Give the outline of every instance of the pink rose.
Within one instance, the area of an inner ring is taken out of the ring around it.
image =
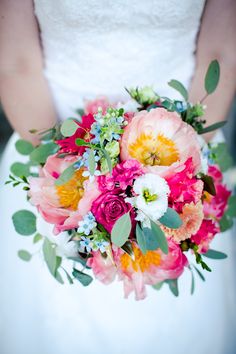
[[[112,107],[115,105],[111,103],[110,103],[107,97],[105,96],[100,96],[93,100],[89,100],[85,101],[85,113],[88,114],[95,114],[98,112],[98,108],[101,107],[102,109],[102,113],[105,114],[107,110],[107,108]]]
[[[123,191],[117,188],[112,191],[109,191],[100,195],[92,204],[91,210],[95,217],[98,222],[103,225],[103,226],[108,232],[112,232],[111,231],[115,222],[124,214],[130,211],[131,218],[134,220],[134,213],[133,209],[130,204],[126,203],[124,199]]]

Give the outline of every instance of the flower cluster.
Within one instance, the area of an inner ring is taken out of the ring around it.
[[[96,101],[86,103],[85,112],[80,121],[75,119],[66,120],[60,127],[61,136],[53,139],[54,149],[56,142],[57,149],[47,157],[45,163],[41,163],[39,175],[29,177],[28,197],[31,203],[36,206],[43,219],[54,226],[54,237],[63,232],[68,233],[68,241],[73,241],[77,248],[77,255],[72,257],[83,265],[83,269],[91,268],[96,278],[105,284],[109,284],[116,278],[123,282],[125,297],[134,292],[137,300],[142,299],[146,296],[146,284],[155,286],[163,282],[176,284],[177,280],[188,266],[187,251],[196,255],[196,261],[205,269],[210,270],[201,257],[209,250],[210,242],[220,230],[220,222],[227,208],[231,193],[223,183],[223,176],[219,167],[212,159],[203,159],[203,152],[196,130],[197,120],[193,118],[195,113],[200,114],[199,105],[194,108],[187,102],[164,100],[150,88],[146,86],[143,90],[131,89],[130,94],[139,104],[138,112],[130,113],[101,97]],[[73,276],[87,285],[89,275],[74,269]],[[186,116],[188,108],[191,114],[192,126],[187,121]],[[53,272],[57,278],[59,268]]]

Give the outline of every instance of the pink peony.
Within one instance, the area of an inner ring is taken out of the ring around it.
[[[163,108],[157,108],[150,111],[142,111],[136,114],[132,120],[127,126],[121,140],[121,159],[124,160],[131,158],[138,160],[144,167],[146,171],[158,174],[163,177],[169,176],[182,170],[185,162],[188,158],[192,157],[192,161],[194,170],[193,172],[194,176],[201,168],[200,150],[200,146],[197,138],[197,134],[191,126],[182,121],[181,117],[175,112],[169,112]]]
[[[126,203],[124,199],[125,197],[121,189],[115,188],[117,189],[100,194],[98,198],[93,201],[91,210],[95,217],[98,223],[99,222],[108,232],[112,232],[111,231],[115,222],[124,214],[130,211],[130,215],[134,224],[134,217],[135,217],[133,208],[130,204]]]
[[[169,203],[170,206],[176,209],[176,211],[181,213],[183,207],[186,203],[188,204],[192,202],[195,204],[200,201],[203,191],[203,182],[194,177],[193,172],[194,174],[194,167],[192,162],[192,158],[189,158],[184,165],[184,169],[180,172],[178,172],[167,179],[168,184],[170,188]]]
[[[145,285],[153,285],[165,280],[178,278],[184,270],[184,268],[188,263],[186,256],[182,252],[179,246],[174,243],[173,241],[169,240],[169,253],[166,255],[158,249],[157,251],[148,251],[145,255],[141,253],[139,247],[133,242],[134,259],[119,249],[116,249],[114,253],[114,259],[117,266],[117,270],[120,280],[123,280],[125,297],[127,298],[132,291],[134,291],[136,300],[140,300],[146,298],[146,289]]]
[[[60,153],[77,153],[81,155],[85,151],[85,147],[81,146],[78,146],[75,141],[78,138],[84,139],[85,141],[89,141],[91,137],[89,133],[91,128],[91,125],[95,122],[94,118],[92,114],[87,114],[89,115],[84,115],[81,122],[79,122],[75,121],[78,126],[78,128],[75,133],[72,136],[64,138],[65,139],[57,140],[56,143],[61,147],[60,149]]]
[[[103,175],[98,178],[98,182],[100,190],[104,192],[111,190],[117,187],[117,186],[121,189],[125,191],[127,187],[127,186],[131,186],[133,185],[133,181],[138,177],[143,174],[143,170],[141,165],[138,161],[131,159],[126,161],[125,161],[115,166],[112,171],[112,177],[110,174],[106,175]]]
[[[204,213],[205,217],[212,218],[217,220],[221,219],[224,214],[227,207],[229,197],[230,197],[231,193],[227,188],[222,182],[223,178],[223,176],[218,166],[214,165],[215,166],[209,166],[208,173],[213,179],[214,181],[216,191],[216,195],[212,197],[209,193],[205,192],[204,195],[204,204],[203,202],[204,209]]]
[[[191,237],[191,241],[197,244],[198,246],[198,251],[201,253],[205,253],[208,251],[210,242],[211,242],[215,235],[220,232],[220,229],[218,225],[214,222],[212,220],[204,219],[197,233]]]
[[[100,251],[94,251],[96,252],[92,252],[92,257],[88,259],[87,264],[90,268],[91,267],[96,278],[104,284],[110,284],[115,278],[117,271],[116,267],[114,263],[111,258],[111,257],[107,256],[106,258],[101,255]]]
[[[113,105],[115,104],[111,104],[106,96],[100,96],[93,100],[89,100],[85,101],[85,113],[94,115],[95,114],[98,112],[98,108],[102,108],[102,113],[105,114],[107,110],[107,108],[115,106]]]
[[[29,178],[30,188],[29,193],[30,201],[38,210],[42,216],[47,222],[55,225],[54,232],[57,233],[63,230],[69,229],[78,225],[78,221],[89,211],[93,200],[97,198],[100,193],[95,182],[92,184],[82,176],[82,170],[75,171],[75,172],[71,179],[63,185],[59,186],[54,185],[56,180],[64,170],[78,160],[75,156],[68,156],[64,158],[58,158],[57,155],[50,155],[47,160],[46,163],[42,169],[39,177],[33,177]]]

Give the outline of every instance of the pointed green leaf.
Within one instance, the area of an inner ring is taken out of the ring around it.
[[[33,242],[34,244],[42,240],[43,238],[44,237],[40,234],[39,233],[35,234],[35,235],[33,239]]]
[[[111,239],[114,244],[119,247],[123,246],[126,241],[128,240],[131,230],[132,226],[129,212],[124,214],[115,222],[115,223],[112,229],[111,235]]]
[[[193,265],[194,268],[198,275],[202,281],[205,281],[205,277],[203,275],[196,266]]]
[[[44,258],[50,272],[54,277],[57,269],[57,260],[56,251],[54,245],[45,237],[43,245],[43,252]]]
[[[52,142],[51,142],[44,144],[40,145],[31,152],[30,156],[30,160],[38,164],[45,163],[47,159],[49,156],[54,154],[59,150],[59,146],[56,144]]]
[[[228,121],[221,121],[216,123],[215,123],[200,130],[198,130],[198,134],[201,134],[199,135],[203,134],[208,133],[215,130],[222,128],[227,122]]]
[[[19,250],[18,253],[18,257],[22,260],[27,262],[31,260],[32,256],[27,250]]]
[[[31,211],[25,210],[21,210],[16,212],[15,212],[12,217],[13,222],[16,232],[17,232],[22,235],[27,236],[31,235],[36,232],[36,217]]]
[[[162,224],[169,228],[176,229],[180,227],[183,223],[182,220],[177,212],[173,209],[168,207],[166,212],[159,220]]]
[[[91,177],[92,176],[94,175],[96,167],[95,157],[94,154],[94,150],[92,149],[90,149],[88,160],[88,166]]]
[[[179,295],[178,283],[178,279],[171,279],[164,281],[168,284],[169,288],[174,296],[178,297]]]
[[[208,252],[201,254],[205,257],[213,259],[217,259],[218,260],[227,258],[227,255],[225,253],[218,251],[210,249],[207,251]]]
[[[158,243],[158,247],[161,249],[163,253],[168,254],[168,243],[166,237],[164,233],[158,225],[152,221],[151,222],[151,227],[152,231],[157,239]]]
[[[58,186],[62,185],[68,182],[73,176],[75,172],[75,168],[74,165],[76,164],[73,164],[67,168],[63,171],[59,177],[55,182],[55,185]]]
[[[75,120],[71,119],[66,119],[62,124],[60,129],[61,133],[64,137],[69,137],[75,134],[76,131],[79,127]]]
[[[24,155],[28,155],[33,151],[34,147],[31,142],[21,139],[20,139],[16,141],[15,145],[16,149],[20,154]]]
[[[61,275],[57,269],[54,276],[54,277],[60,284],[64,284],[64,281]]]
[[[136,236],[137,242],[143,254],[146,254],[147,250],[146,240],[145,235],[142,228],[140,227],[138,223],[136,225]]]
[[[88,286],[93,280],[93,278],[89,275],[82,272],[74,268],[73,269],[72,275],[84,286]]]
[[[219,64],[217,60],[213,60],[210,64],[207,71],[205,78],[205,89],[208,94],[210,94],[214,92],[218,84],[220,76],[220,68]]]
[[[174,80],[174,79],[169,82],[168,81],[168,85],[178,91],[187,102],[188,99],[188,93],[185,87],[184,87],[182,83],[177,80]]]
[[[112,173],[112,162],[110,156],[106,150],[104,149],[102,149],[102,153],[104,154],[105,160],[106,158],[108,168],[110,173]]]

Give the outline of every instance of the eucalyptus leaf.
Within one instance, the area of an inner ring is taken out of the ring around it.
[[[132,226],[129,212],[124,214],[115,222],[115,223],[112,229],[111,235],[111,239],[114,244],[119,247],[123,246],[128,239],[131,231]]]
[[[219,223],[220,227],[220,231],[223,232],[224,232],[232,228],[233,224],[233,221],[231,217],[227,215],[227,214],[226,212],[220,220]]]
[[[95,158],[94,154],[94,150],[92,149],[90,149],[88,159],[88,165],[89,171],[91,176],[93,176],[95,172],[96,166]]]
[[[236,196],[234,195],[235,196],[230,196],[229,200],[228,201],[227,215],[233,218],[236,217]]]
[[[27,250],[19,250],[18,253],[18,257],[22,260],[27,262],[31,260],[32,256]]]
[[[102,152],[107,162],[107,165],[110,173],[112,173],[112,162],[110,156],[106,150],[104,149],[102,149]]]
[[[28,155],[33,151],[34,147],[31,142],[21,139],[20,139],[16,141],[15,145],[16,149],[20,154],[24,155]]]
[[[31,211],[25,210],[21,210],[16,212],[15,212],[12,217],[14,227],[16,231],[17,232],[22,235],[27,236],[34,234],[36,231],[36,216]]]
[[[34,244],[42,240],[43,238],[44,237],[40,234],[39,233],[35,234],[35,235],[33,239],[33,242]]]
[[[143,254],[146,254],[147,250],[145,234],[144,234],[143,230],[137,222],[136,227],[136,236],[137,242]]]
[[[52,142],[48,142],[50,143],[43,144],[34,149],[30,155],[30,159],[31,161],[39,164],[44,163],[46,162],[47,158],[51,155],[55,154],[59,149],[59,146],[56,144]]]
[[[56,251],[54,245],[45,237],[43,245],[43,252],[44,258],[50,272],[53,276],[55,276],[57,268],[57,264],[58,260],[57,261]]]
[[[75,172],[75,168],[73,163],[72,165],[65,169],[61,174],[57,180],[55,181],[55,185],[58,186],[62,185],[68,182],[73,176]]]
[[[80,263],[82,266],[88,269],[90,269],[89,265],[88,267],[87,264],[88,257],[86,258],[84,258],[79,255],[76,257],[68,257],[68,259],[72,260],[74,262]]]
[[[196,266],[193,265],[194,268],[198,275],[202,281],[205,281],[205,277],[203,275]]]
[[[220,68],[219,64],[217,60],[213,60],[210,64],[207,71],[205,78],[205,89],[208,94],[210,94],[214,92],[218,84],[220,76]]]
[[[198,133],[199,134],[201,135],[202,134],[208,133],[221,128],[228,122],[226,121],[222,121],[215,123],[211,125],[199,130]]]
[[[227,255],[225,253],[218,251],[210,249],[207,251],[208,252],[201,254],[205,257],[213,259],[219,260],[227,258]]]
[[[163,253],[168,254],[168,243],[166,237],[164,233],[158,225],[152,221],[151,222],[151,227],[152,231],[157,239],[159,247],[162,251]]]
[[[24,176],[27,177],[30,175],[30,169],[28,164],[25,164],[20,162],[16,162],[12,164],[10,168],[11,174],[12,172],[15,176],[20,177]]]
[[[64,284],[64,281],[61,275],[57,269],[54,276],[54,277],[60,284]]]
[[[60,129],[61,134],[65,137],[69,137],[75,134],[76,131],[79,127],[77,123],[72,119],[68,119],[64,121],[61,126]]]
[[[211,147],[212,157],[214,161],[220,168],[222,172],[224,172],[228,170],[233,164],[233,161],[231,156],[228,150],[227,144],[225,143],[219,143],[215,146]]]
[[[68,272],[66,270],[66,268],[65,270],[62,266],[62,268],[66,275],[67,279],[70,284],[73,284],[74,283],[72,278]]]
[[[186,102],[188,99],[188,93],[185,87],[184,87],[182,83],[177,80],[174,80],[174,79],[169,82],[168,81],[168,85],[178,91],[185,100]]]
[[[191,269],[190,268],[191,274],[191,295],[193,295],[195,290],[195,280],[194,275]]]
[[[179,296],[178,281],[177,279],[168,279],[170,280],[166,280],[164,281],[168,284],[169,288],[174,296],[178,297]]]
[[[169,228],[176,229],[177,229],[183,224],[182,220],[177,212],[173,209],[168,207],[166,212],[159,220],[159,222]]]
[[[93,280],[93,278],[89,275],[78,270],[74,268],[73,269],[72,275],[84,286],[88,286]]]

